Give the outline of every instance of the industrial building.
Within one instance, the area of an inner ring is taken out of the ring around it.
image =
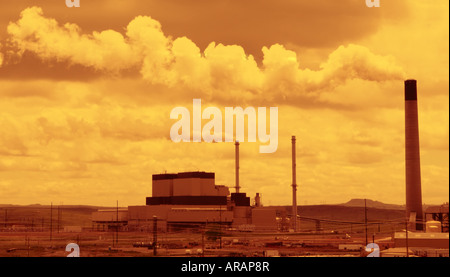
[[[394,256],[398,257],[407,256],[412,256],[411,253],[421,256],[432,257],[449,257],[449,233],[441,233],[441,223],[438,221],[428,221],[426,224],[426,232],[396,232],[394,235],[395,248],[392,248],[381,256]],[[396,254],[391,254],[396,251]],[[389,255],[386,255],[389,251]]]
[[[431,221],[436,221],[440,222],[441,232],[449,232],[449,204],[447,203],[440,206],[431,206],[426,209],[425,214],[425,218],[426,222]]]
[[[102,230],[102,231],[114,229],[114,230],[119,229],[125,230],[128,224],[128,209],[118,208],[116,209],[102,209],[92,213],[92,217],[93,227],[94,230]]]
[[[115,209],[107,210],[100,210],[93,214],[93,221],[96,226],[111,226],[127,224],[128,230],[141,231],[152,230],[155,216],[156,216],[158,229],[162,231],[175,230],[193,227],[205,226],[209,224],[218,224],[230,228],[243,229],[243,225],[254,230],[265,231],[276,231],[278,228],[275,209],[268,209],[260,206],[260,200],[255,201],[255,206],[250,206],[250,198],[244,193],[230,193],[228,187],[215,185],[215,174],[207,172],[185,172],[176,174],[157,174],[152,176],[152,197],[146,197],[146,206],[129,206],[127,211],[122,209],[116,213]],[[260,199],[259,194],[255,199]]]
[[[254,206],[250,206],[250,198],[245,193],[239,192],[239,143],[236,143],[236,192],[231,194],[228,187],[215,184],[215,173],[205,172],[184,172],[173,174],[156,174],[152,176],[152,196],[146,198],[146,206],[129,206],[127,210],[100,210],[92,215],[94,228],[110,229],[123,228],[126,224],[126,229],[132,231],[146,231],[153,230],[156,216],[157,228],[161,231],[170,231],[188,228],[196,228],[214,224],[238,230],[277,231],[279,227],[276,210],[262,207],[260,194],[256,194]]]
[[[230,193],[228,187],[215,185],[215,174],[204,172],[187,172],[175,174],[165,174],[153,175],[152,190],[152,197],[148,197],[146,201],[147,206],[129,206],[129,228],[133,230],[153,228],[153,216],[156,216],[158,220],[158,228],[162,230],[175,230],[188,227],[197,226],[204,226],[208,224],[218,224],[228,227],[238,228],[242,225],[254,225],[254,229],[260,229],[277,230],[276,214],[273,210],[250,206],[250,198],[244,193]]]

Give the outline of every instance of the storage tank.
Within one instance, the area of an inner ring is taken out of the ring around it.
[[[427,221],[426,224],[426,232],[429,233],[441,233],[442,227],[441,222],[437,221]]]

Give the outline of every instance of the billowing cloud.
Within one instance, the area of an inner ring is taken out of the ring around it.
[[[259,66],[252,55],[247,54],[244,48],[238,45],[224,45],[213,42],[202,52],[195,42],[186,37],[172,38],[164,34],[160,23],[148,16],[138,16],[128,24],[125,36],[113,30],[83,34],[77,25],[69,23],[61,25],[54,19],[44,17],[42,8],[33,7],[23,10],[18,21],[9,24],[8,31],[12,41],[16,44],[20,52],[29,51],[47,60],[65,61],[98,70],[117,73],[132,68],[139,68],[143,78],[153,84],[174,87],[184,86],[207,94],[220,99],[240,99],[251,100],[259,98],[263,93],[267,99],[279,97],[296,97],[301,92],[309,92],[320,91],[355,78],[371,81],[383,81],[404,78],[404,73],[391,57],[376,55],[365,47],[356,45],[342,46],[330,54],[328,60],[322,64],[319,70],[301,69],[297,54],[279,44],[262,48],[263,56],[262,66]]]
[[[298,45],[305,48],[323,48],[332,49],[344,44],[369,36],[378,30],[384,22],[392,25],[400,23],[411,17],[409,0],[386,1],[381,9],[368,9],[363,0],[342,0],[338,2],[327,0],[245,0],[233,0],[221,1],[199,0],[194,1],[176,0],[154,1],[128,0],[126,4],[116,1],[106,0],[84,1],[80,10],[68,9],[58,0],[47,1],[17,0],[13,1],[2,1],[2,9],[0,9],[0,25],[5,26],[11,21],[15,21],[22,10],[37,3],[45,10],[45,14],[62,22],[75,22],[86,32],[97,30],[112,29],[120,31],[138,14],[149,14],[164,25],[164,32],[174,37],[186,36],[195,42],[201,49],[205,49],[212,40],[224,44],[237,44],[242,46],[260,62],[262,58],[261,47],[277,43]],[[6,28],[0,28],[0,37],[6,36]]]
[[[8,24],[8,32],[21,51],[29,51],[33,52],[44,59],[56,59],[59,61],[68,60],[76,64],[80,64],[98,69],[112,71],[127,68],[136,63],[136,58],[129,44],[126,43],[124,37],[119,33],[111,30],[107,30],[102,32],[95,32],[91,35],[82,35],[78,26],[74,24],[67,23],[61,27],[56,20],[43,17],[43,12],[41,8],[33,7],[22,11],[20,20],[15,23]]]

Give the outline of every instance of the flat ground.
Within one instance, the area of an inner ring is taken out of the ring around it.
[[[281,233],[277,234],[237,233],[222,237],[222,249],[220,239],[213,241],[209,240],[200,233],[184,232],[182,233],[159,233],[157,238],[158,244],[157,255],[166,257],[175,256],[202,256],[202,248],[205,256],[244,256],[251,257],[263,256],[263,250],[277,250],[280,256],[309,256],[313,255],[326,256],[361,256],[361,251],[339,250],[339,244],[356,244],[364,246],[364,236],[357,236],[350,238],[345,238],[341,235],[328,234],[324,235],[317,234],[313,235]],[[118,232],[118,240],[114,239],[116,232],[53,233],[50,241],[50,232],[2,232],[0,236],[0,257],[64,257],[70,253],[65,251],[66,244],[77,243],[80,247],[81,256],[86,257],[153,257],[153,249],[148,247],[153,242],[153,234],[147,233]],[[145,247],[134,247],[142,243]]]
[[[205,235],[203,230],[193,230],[157,234],[157,256],[164,256],[262,256],[265,250],[277,250],[279,256],[359,256],[365,254],[360,251],[339,250],[339,244],[355,244],[364,247],[366,238],[366,229],[364,224],[364,208],[324,205],[299,207],[299,215],[306,218],[301,220],[299,233],[295,234],[287,232],[267,233],[224,231],[221,242]],[[146,257],[153,256],[153,249],[148,247],[153,241],[153,234],[144,232],[118,232],[118,240],[114,231],[101,232],[92,230],[91,214],[99,207],[79,206],[52,206],[35,206],[0,206],[0,257],[64,257],[70,253],[64,251],[68,243],[78,243],[82,257],[111,257],[115,256],[138,257]],[[383,239],[389,238],[396,231],[402,230],[403,226],[401,222],[405,211],[369,208],[367,232],[369,241]],[[64,226],[81,226],[84,232],[64,232]],[[275,207],[280,211],[287,211],[290,207]],[[315,219],[324,219],[319,224]],[[389,247],[389,242],[383,244]]]

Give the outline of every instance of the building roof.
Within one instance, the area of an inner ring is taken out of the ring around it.
[[[412,232],[408,232],[408,239],[449,239],[449,233],[428,233]],[[395,234],[394,238],[397,239],[406,239],[406,235],[405,232],[395,232]]]
[[[212,179],[216,178],[215,177],[215,173],[206,172],[202,172],[198,171],[199,172],[183,172],[175,174],[156,174],[152,175],[152,180],[167,180],[174,179],[193,178]]]
[[[425,212],[426,213],[449,213],[449,206],[447,203],[446,205],[436,206],[432,206],[427,208]]]
[[[389,248],[381,251],[382,254],[388,254],[386,253],[393,254],[404,254],[406,255],[407,248],[405,247],[398,247],[396,248]],[[413,250],[410,248],[409,247],[408,251],[410,255],[414,254]]]
[[[128,210],[128,208],[121,208],[117,209],[115,208],[112,208],[108,209],[98,209],[97,212],[118,212],[116,211],[121,212],[127,212]]]

